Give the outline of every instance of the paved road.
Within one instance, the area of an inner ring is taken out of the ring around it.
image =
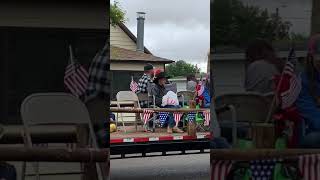
[[[163,157],[155,157],[139,158],[127,159],[111,160],[111,180],[175,180],[208,180],[210,179],[209,175],[210,163],[209,164],[210,154],[195,154],[193,155],[167,156]]]

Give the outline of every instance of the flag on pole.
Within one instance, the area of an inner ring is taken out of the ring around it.
[[[130,84],[130,88],[132,92],[137,92],[138,88],[138,84],[133,80],[133,76]]]
[[[205,118],[204,124],[205,126],[209,126],[210,122],[210,111],[205,111],[203,112],[204,116],[204,120]]]
[[[200,81],[197,86],[196,89],[198,97],[199,95],[200,97],[203,93],[205,89],[204,83],[201,81]]]
[[[283,73],[280,78],[280,81],[278,85],[279,86],[278,91],[282,91],[283,92],[278,92],[281,103],[281,109],[285,109],[291,106],[295,102],[299,95],[302,87],[301,86],[301,80],[298,75],[297,77],[295,70],[295,66],[297,61],[294,48],[293,47],[290,51],[287,62],[284,68]],[[280,88],[286,88],[281,90],[280,89]]]
[[[319,159],[320,161],[320,155],[306,155],[302,156],[299,156],[299,169],[303,178],[301,179],[306,180],[316,180],[320,179],[320,164]]]
[[[217,161],[213,161],[211,165],[211,180],[226,180],[229,173],[232,167],[233,163],[232,161],[226,161],[221,160]]]
[[[183,115],[183,113],[179,112],[175,112],[173,113],[176,124],[176,128],[177,127],[179,122],[180,122],[181,118]]]
[[[161,127],[163,127],[166,121],[169,114],[169,112],[159,112],[159,115]]]
[[[80,65],[73,57],[72,50],[71,46],[69,46],[70,54],[70,61],[65,70],[64,83],[67,88],[68,89],[69,89],[71,93],[77,97],[79,97],[85,94],[87,88],[89,75],[85,68]]]
[[[144,124],[146,124],[147,123],[151,116],[152,113],[153,115],[154,111],[146,109],[143,110],[143,114]]]

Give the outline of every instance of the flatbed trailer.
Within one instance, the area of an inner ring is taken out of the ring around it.
[[[177,133],[169,134],[166,132],[166,128],[161,129],[157,128],[155,132],[144,132],[144,129],[140,126],[136,132],[134,125],[126,128],[126,132],[124,132],[123,128],[119,128],[120,130],[116,132],[110,134],[110,151],[111,159],[118,158],[125,158],[127,154],[134,157],[138,156],[142,157],[159,155],[163,156],[173,154],[187,154],[192,152],[193,153],[203,153],[209,149],[210,132],[198,132],[196,137],[190,136],[186,133]]]

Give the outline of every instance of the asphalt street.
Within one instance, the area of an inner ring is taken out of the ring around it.
[[[175,180],[209,180],[210,178],[209,172],[210,166],[209,160],[211,155],[208,153],[206,154],[180,155],[176,156],[167,156],[153,157],[139,158],[121,159],[111,160],[110,164],[111,166],[111,180]]]

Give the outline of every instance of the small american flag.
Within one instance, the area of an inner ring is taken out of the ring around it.
[[[137,92],[138,88],[138,83],[137,83],[133,80],[133,76],[130,84],[130,90],[134,92]]]
[[[204,116],[204,120],[205,118],[204,124],[205,126],[209,126],[210,122],[210,111],[205,111],[203,112]]]
[[[281,104],[281,108],[284,109],[289,107],[295,102],[298,97],[301,90],[301,82],[300,78],[296,75],[295,71],[295,67],[297,59],[296,57],[294,48],[293,47],[290,51],[287,62],[284,68],[283,73],[278,86],[280,86],[280,84],[283,78],[283,76],[287,76],[290,80],[290,83],[288,89],[280,93]]]
[[[144,124],[146,124],[147,123],[151,116],[152,113],[153,115],[154,111],[146,109],[143,110],[143,114]]]
[[[213,161],[211,165],[211,180],[226,180],[229,173],[232,167],[233,163],[232,161],[226,161],[221,160],[217,161]]]
[[[195,121],[196,113],[195,112],[192,112],[188,113],[188,121],[190,122],[194,122]]]
[[[319,161],[320,159],[320,155],[305,155],[303,156],[299,156],[299,169],[303,178],[303,180],[316,180],[320,179],[320,165]]]
[[[198,85],[197,91],[197,95],[200,96],[202,95],[205,89],[203,82],[200,81]]]
[[[169,112],[159,112],[159,116],[161,127],[163,127],[166,121],[169,114]]]
[[[173,113],[176,124],[177,127],[178,125],[179,121],[180,123],[181,118],[183,115],[183,113],[179,112],[175,112]]]
[[[69,89],[71,93],[77,97],[79,97],[85,94],[87,88],[89,75],[85,68],[80,65],[73,57],[71,49],[71,46],[70,49],[70,62],[67,66],[65,70],[64,83],[66,85],[67,89]]]

